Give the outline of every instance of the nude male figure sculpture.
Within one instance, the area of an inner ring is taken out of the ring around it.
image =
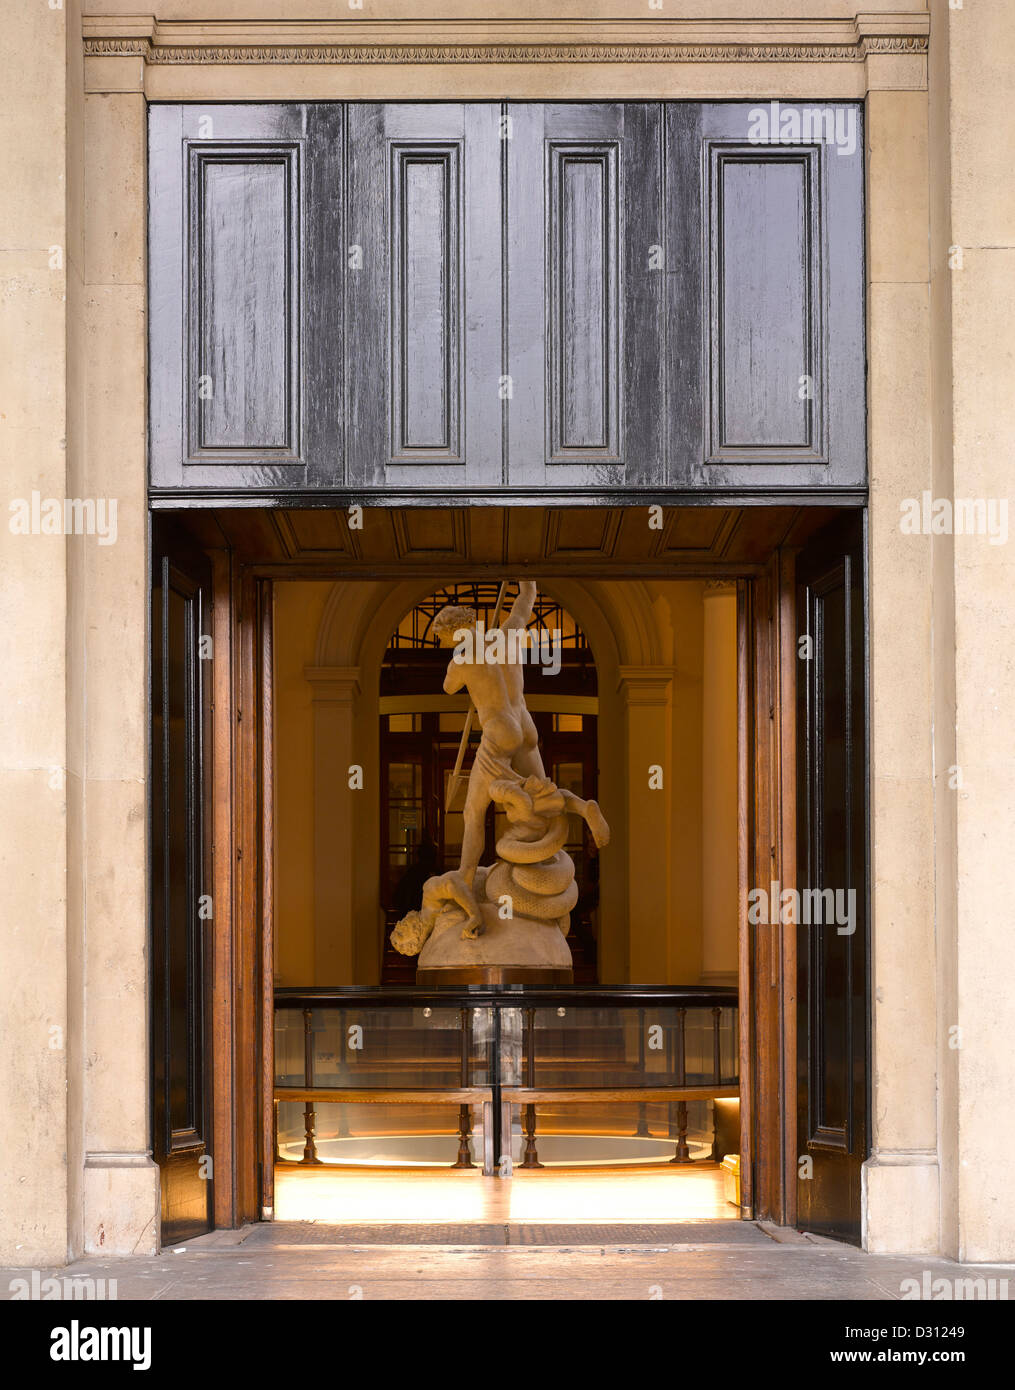
[[[564,811],[582,816],[599,848],[609,842],[609,828],[596,802],[555,787],[546,776],[538,746],[538,732],[524,701],[523,648],[507,639],[500,644],[505,659],[491,662],[487,649],[462,642],[467,633],[476,634],[477,614],[470,608],[448,605],[437,614],[432,627],[443,647],[457,648],[445,675],[444,690],[450,695],[467,688],[476,710],[483,735],[468,780],[460,870],[464,882],[471,888],[484,846],[486,811],[492,799],[507,800],[505,782],[517,784],[510,795],[539,816],[548,795],[555,804],[544,806],[547,811],[559,809],[562,798]],[[528,627],[536,595],[535,582],[520,581],[518,595],[502,627],[508,631]]]

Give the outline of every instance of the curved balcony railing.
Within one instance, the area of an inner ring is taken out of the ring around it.
[[[481,1135],[484,1173],[509,1172],[516,1159],[523,1168],[542,1167],[537,1143],[555,1144],[565,1154],[598,1135],[613,1136],[624,1153],[658,1158],[662,1141],[672,1143],[675,1165],[721,1155],[720,1102],[739,1097],[737,990],[655,986],[580,987],[474,986],[462,988],[365,987],[344,989],[290,988],[275,991],[275,1058],[276,1158],[308,1166],[357,1154],[358,1136],[377,1130],[357,1107],[387,1106],[391,1163],[407,1152],[394,1139],[449,1134],[449,1124],[434,1125],[434,1112],[449,1109],[457,1115],[455,1168],[475,1167],[472,1149],[477,1126]]]

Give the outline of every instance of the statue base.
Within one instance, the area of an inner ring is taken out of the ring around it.
[[[523,918],[500,919],[497,906],[481,903],[483,930],[477,937],[461,939],[461,914],[452,914],[446,923],[440,920],[418,956],[416,984],[434,985],[565,984],[573,982],[572,957],[564,935],[558,926]]]
[[[524,966],[473,965],[430,969],[418,968],[416,976],[416,986],[453,986],[478,985],[491,986],[525,984],[548,986],[573,984],[573,973],[571,969]]]

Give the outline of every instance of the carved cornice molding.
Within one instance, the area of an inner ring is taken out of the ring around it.
[[[648,45],[320,45],[313,46],[257,45],[172,46],[134,39],[86,39],[84,56],[98,57],[141,56],[147,64],[292,65],[462,64],[569,63],[702,63],[863,62],[870,54],[925,55],[929,49],[926,36],[872,36],[859,39],[856,44],[708,45],[670,44]]]
[[[343,21],[264,24],[245,22],[207,24],[160,23],[150,17],[119,18],[87,17],[83,22],[85,56],[142,58],[146,65],[376,65],[776,63],[862,63],[871,55],[923,56],[929,51],[927,14],[858,16],[856,21],[689,22],[589,24],[503,24],[391,22],[384,24]],[[541,31],[546,37],[537,42],[521,40]],[[591,42],[587,39],[590,26],[598,32]]]

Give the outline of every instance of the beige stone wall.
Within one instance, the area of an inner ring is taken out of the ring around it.
[[[871,688],[874,1080],[873,1085],[873,1155],[865,1174],[869,1241],[878,1249],[934,1250],[938,1239],[938,1165],[937,1156],[933,765],[932,750],[935,693],[932,632],[933,595],[930,544],[900,535],[900,500],[931,486],[930,343],[927,176],[928,164],[926,94],[888,91],[869,95],[867,113],[870,512]]]
[[[1010,1260],[1015,1254],[1015,1208],[994,1163],[1013,1140],[1015,1072],[1007,1043],[1015,1020],[1006,937],[1008,893],[1005,846],[1013,840],[1011,548],[984,535],[900,534],[900,504],[907,498],[1006,500],[1013,429],[1011,380],[1015,351],[1015,212],[1008,175],[1015,147],[1009,55],[1015,38],[1015,9],[1000,0],[953,9],[943,0],[933,6],[929,100],[919,94],[873,93],[868,102],[870,295],[874,937],[874,1155],[866,1171],[866,1239],[871,1249],[942,1251],[964,1260]]]
[[[954,1050],[948,1046],[950,1024],[956,1019],[957,952],[956,899],[956,818],[958,797],[947,776],[939,773],[956,765],[954,581],[954,545],[951,536],[930,538],[933,596],[936,711],[933,726],[935,848],[937,1137],[939,1168],[940,1249],[950,1255],[958,1254],[958,1202],[959,1136],[957,1124],[957,1073]],[[928,118],[931,421],[932,489],[935,496],[954,496],[952,453],[952,365],[951,270],[948,263],[951,215],[950,103],[948,19],[944,6],[934,13],[934,41],[931,48]]]
[[[0,1002],[5,1044],[0,1051],[0,1119],[6,1159],[0,1167],[0,1260],[22,1264],[63,1261],[67,1255],[70,1170],[81,1153],[69,1154],[68,1086],[80,1052],[68,1018],[68,957],[74,933],[68,902],[68,820],[79,815],[77,791],[68,785],[67,543],[61,535],[12,535],[8,503],[17,499],[65,496],[67,461],[69,314],[79,312],[79,291],[68,309],[68,282],[80,275],[80,264],[68,267],[76,210],[68,206],[66,181],[68,96],[67,29],[74,15],[42,6],[22,6],[5,14],[2,154],[4,188],[21,196],[4,196],[0,212],[3,289],[0,302],[0,467],[4,499],[0,552],[3,653],[0,662],[0,811],[3,829],[0,856]]]
[[[77,646],[80,677],[73,696],[82,712],[83,841],[80,866],[85,954],[82,980],[84,1030],[83,1087],[85,1167],[83,1247],[87,1251],[113,1249],[154,1250],[158,1235],[158,1175],[149,1155],[147,1009],[147,709],[146,320],[146,239],[131,211],[145,199],[146,112],[137,95],[93,95],[84,100],[84,218],[82,495],[117,500],[117,539],[112,546],[83,545],[81,622],[69,628],[67,644]]]
[[[944,836],[942,888],[955,896],[943,918],[945,981],[941,1026],[942,1154],[951,1201],[942,1209],[945,1250],[967,1260],[1015,1260],[1015,1204],[997,1169],[996,1158],[1015,1142],[1015,996],[1010,939],[1011,847],[1015,842],[1015,565],[1012,542],[996,545],[980,534],[940,541],[945,564],[953,564],[954,615],[947,613],[942,635],[948,668],[943,674],[942,705],[947,711],[954,687],[954,757],[947,743],[935,772],[942,796],[955,799],[940,819],[955,836],[954,868],[949,861],[953,843]],[[986,500],[1012,498],[1012,456],[1015,437],[1015,85],[1015,7],[1003,0],[978,0],[961,11],[935,10],[942,46],[947,35],[948,146],[934,145],[934,180],[948,168],[950,194],[932,244],[932,262],[951,329],[950,428],[940,442],[943,482],[950,456],[952,487],[940,495]]]
[[[23,6],[5,16],[3,275],[0,445],[7,521],[19,499],[68,499],[116,510],[116,526],[98,534],[22,535],[0,529],[5,633],[11,646],[3,661],[3,905],[0,916],[5,1053],[0,1074],[0,1114],[7,1158],[0,1176],[0,1258],[18,1264],[59,1262],[84,1250],[155,1251],[159,1176],[148,1154],[146,950],[146,627],[144,103],[140,96],[84,98],[80,9],[69,1],[64,7]]]
[[[857,96],[867,96],[871,520],[874,1013],[874,1151],[865,1182],[865,1235],[874,1249],[944,1250],[970,1260],[1015,1258],[1015,1206],[995,1175],[1013,1136],[1012,999],[1005,871],[1012,841],[1010,548],[970,537],[900,535],[899,500],[916,495],[1004,498],[1012,436],[1012,89],[1006,58],[1015,43],[1015,8],[1006,0],[933,1],[931,55],[884,50],[863,35],[919,31],[928,7],[913,0],[813,0],[803,21],[790,0],[687,0],[676,23],[646,16],[635,25],[628,4],[367,0],[371,19],[473,20],[472,42],[537,33],[548,42],[638,35],[695,43],[738,34],[754,43],[836,40],[845,56],[816,60],[508,62],[487,65],[146,62],[146,43],[230,43],[229,21],[276,21],[276,0],[166,0],[138,21],[133,0],[87,0],[89,43],[124,35],[140,47],[79,55],[77,10],[18,5],[5,19],[3,266],[2,462],[8,495],[117,495],[120,533],[116,546],[0,534],[5,640],[0,776],[4,800],[3,1008],[9,1047],[0,1066],[0,1119],[17,1159],[0,1173],[1,1258],[40,1263],[89,1246],[122,1252],[151,1246],[157,1188],[147,1157],[144,969],[144,100],[321,96]],[[356,21],[340,0],[292,1],[287,19]],[[49,269],[50,246],[66,248],[62,268]],[[962,271],[948,266],[950,246],[962,246]],[[370,964],[368,940],[354,944],[354,959]]]

